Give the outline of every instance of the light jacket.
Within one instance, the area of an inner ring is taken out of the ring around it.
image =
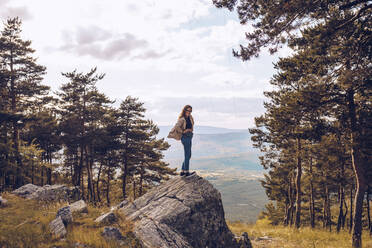
[[[184,117],[180,117],[175,125],[170,131],[167,137],[170,138],[176,139],[177,140],[181,140],[181,139],[183,132],[186,128],[186,120]],[[192,130],[193,132],[194,125],[194,121],[192,116],[190,113],[190,120],[192,124]]]

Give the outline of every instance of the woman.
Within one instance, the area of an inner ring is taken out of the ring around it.
[[[180,174],[182,177],[183,175],[187,176],[191,175],[195,173],[194,171],[190,173],[189,170],[189,163],[191,156],[191,149],[193,133],[194,122],[193,118],[191,114],[193,108],[189,105],[185,105],[181,113],[178,118],[176,125],[172,128],[167,137],[169,138],[173,138],[177,140],[181,140],[182,143],[184,147],[184,161],[182,165],[182,170]]]

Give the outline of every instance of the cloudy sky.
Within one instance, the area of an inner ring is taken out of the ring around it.
[[[152,119],[159,125],[173,125],[184,104],[192,105],[195,124],[229,128],[247,128],[253,126],[253,118],[263,113],[264,90],[270,89],[269,80],[274,72],[273,63],[281,56],[285,56],[288,50],[281,50],[279,54],[271,56],[265,51],[260,57],[247,62],[243,62],[232,56],[232,49],[244,43],[244,33],[252,29],[249,25],[242,26],[235,13],[213,7],[212,0],[105,0],[54,1],[48,0],[0,0],[1,29],[4,21],[9,17],[20,16],[23,21],[23,38],[31,40],[40,64],[45,65],[48,71],[44,83],[51,86],[54,92],[67,80],[60,73],[75,70],[87,72],[96,65],[100,73],[106,73],[106,77],[97,84],[98,88],[119,104],[128,95],[139,98],[145,104],[147,117]]]

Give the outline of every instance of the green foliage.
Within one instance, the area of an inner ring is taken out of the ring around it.
[[[361,240],[364,196],[372,180],[370,167],[372,150],[370,142],[372,133],[371,121],[372,111],[371,98],[372,94],[371,73],[371,13],[372,5],[370,1],[306,1],[296,0],[292,1],[214,0],[216,7],[225,7],[232,11],[235,7],[242,24],[250,23],[254,30],[246,34],[249,44],[240,46],[240,51],[233,51],[234,55],[244,60],[259,56],[261,49],[268,47],[270,53],[274,53],[285,44],[294,50],[293,55],[280,59],[275,65],[277,72],[272,78],[271,83],[275,89],[264,94],[270,100],[265,103],[266,113],[255,119],[256,127],[250,130],[255,144],[264,154],[261,158],[261,164],[270,170],[263,183],[269,196],[279,203],[285,203],[285,224],[292,224],[292,213],[295,206],[295,227],[300,228],[302,203],[309,201],[311,227],[315,226],[315,219],[321,215],[323,226],[332,229],[331,204],[339,204],[339,216],[337,224],[337,231],[345,224],[345,199],[346,191],[355,192],[354,211],[352,224],[353,234],[353,247],[361,247]],[[288,167],[290,172],[285,186],[279,183],[277,177],[284,171],[283,167]],[[354,174],[354,184],[350,175],[352,170]],[[284,194],[286,187],[288,194]]]

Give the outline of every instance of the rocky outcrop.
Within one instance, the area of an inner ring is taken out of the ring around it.
[[[237,241],[225,222],[223,206],[220,193],[214,188],[212,184],[196,174],[185,177],[178,176],[169,180],[150,190],[144,195],[132,202],[119,209],[128,219],[134,221],[134,235],[142,242],[142,246],[146,248],[159,247],[164,247],[174,248],[178,247],[187,248],[240,248],[241,243]]]
[[[71,212],[84,213],[88,213],[88,210],[87,205],[84,200],[81,200],[77,201],[69,205],[71,210]]]
[[[115,210],[119,209],[123,207],[129,203],[129,201],[128,200],[124,200],[117,205],[111,208],[112,211]]]
[[[104,227],[104,229],[102,233],[101,234],[105,239],[110,241],[113,240],[117,242],[121,246],[126,244],[125,240],[126,240],[124,236],[122,234],[118,228],[109,226],[110,227]]]
[[[27,199],[34,199],[42,201],[62,201],[60,200],[69,201],[74,201],[79,200],[80,196],[80,191],[78,187],[69,187],[65,185],[49,185],[39,186],[31,184],[27,184],[11,192],[14,194],[23,197]]]
[[[39,189],[42,187],[35,185],[31,184],[27,184],[13,191],[12,193],[21,197],[27,198]]]
[[[61,217],[59,217],[50,222],[49,227],[50,231],[58,238],[62,238],[62,237],[66,236],[67,232],[64,224]]]
[[[71,223],[72,223],[73,219],[72,213],[70,207],[71,206],[66,206],[61,208],[57,211],[56,218],[61,218],[65,226],[66,226]]]
[[[117,218],[115,214],[113,213],[115,212],[109,212],[107,213],[102,215],[98,217],[95,221],[96,223],[104,225],[109,225],[116,222],[117,220]]]

